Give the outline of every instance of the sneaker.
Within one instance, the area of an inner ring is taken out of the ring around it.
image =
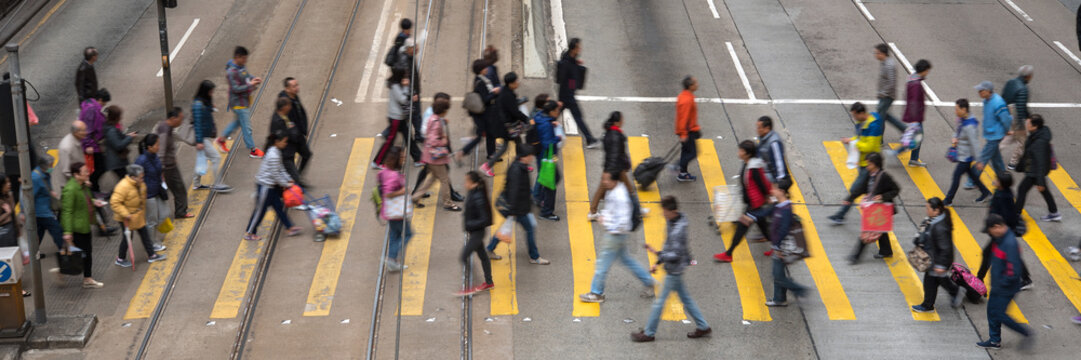
[[[849,265],[854,265],[858,264],[860,260],[858,255],[851,255],[845,258],[848,260]]]
[[[695,338],[699,338],[707,336],[712,332],[712,328],[701,329],[697,329],[696,327],[696,330],[692,332],[687,333],[687,337],[690,338],[694,339]]]
[[[549,265],[550,261],[546,259],[539,257],[535,259],[530,259],[529,262],[530,264],[541,265]]]
[[[495,253],[491,251],[488,251],[487,254],[490,260],[502,260],[502,256],[498,255]]]
[[[161,244],[155,244],[152,249],[153,249],[154,252],[161,252],[166,250],[167,248],[165,245]]]
[[[601,294],[598,294],[591,292],[590,293],[582,294],[578,297],[581,301],[589,303],[603,303],[605,300],[605,296]]]
[[[836,215],[832,215],[828,217],[829,222],[830,221],[831,225],[840,225],[844,224],[844,217],[842,216]]]
[[[223,184],[220,184],[216,185],[212,186],[214,187],[210,187],[210,189],[216,192],[223,193],[228,193],[233,191],[234,190],[231,186]]]
[[[82,284],[82,288],[87,289],[101,288],[105,285],[101,282],[100,282],[90,279],[92,280],[85,280]]]
[[[192,213],[188,212],[174,217],[176,219],[183,219],[192,218],[196,216]]]
[[[288,237],[292,237],[301,234],[302,230],[300,226],[295,226],[293,227],[288,229],[287,234]]]
[[[655,336],[650,336],[645,334],[644,331],[641,330],[639,331],[631,334],[631,338],[633,342],[651,342],[655,340]]]
[[[421,162],[414,162],[414,167],[423,167],[425,164]]]
[[[257,148],[252,148],[249,154],[249,157],[255,159],[261,159],[265,155],[263,151]]]
[[[587,216],[588,221],[593,222],[597,221],[600,217],[600,214],[595,212],[591,213],[590,212]]]
[[[975,189],[977,188],[975,184],[975,183],[970,180],[964,184],[963,187],[966,190],[970,190]]]
[[[595,149],[600,147],[600,141],[596,140],[593,140],[595,141],[589,143],[584,147],[587,149]]]
[[[486,283],[484,283],[476,287],[476,291],[478,292],[483,291],[487,291],[493,288],[494,288],[494,284]]]
[[[688,173],[681,173],[677,175],[676,180],[680,182],[692,182],[696,180],[696,177]]]
[[[766,306],[771,307],[783,307],[788,306],[787,301],[776,301],[772,299],[768,299],[765,303]]]
[[[1007,164],[1006,167],[1006,169],[1012,172],[1013,171],[1015,171],[1016,167],[1016,165],[1014,164]]]
[[[226,142],[224,138],[220,137],[216,139],[216,143],[218,147],[221,152],[228,153],[229,151],[228,146],[227,148]]]
[[[912,311],[923,313],[931,312],[935,311],[933,307],[925,307],[922,305],[915,305],[911,307]]]
[[[115,265],[123,267],[131,267],[132,265],[133,264],[129,261],[125,259],[117,258],[114,263]]]
[[[1081,248],[1071,246],[1071,247],[1068,248],[1069,255],[1068,255],[1070,260],[1073,261],[1081,261]]]
[[[647,208],[640,208],[640,215],[643,217],[647,216],[650,212],[651,209]]]
[[[873,258],[877,259],[881,259],[888,258],[893,256],[892,254],[886,255],[877,253],[873,255]]]
[[[371,168],[375,170],[383,170],[386,168],[381,165],[373,161],[371,164]]]
[[[1081,324],[1081,316],[1075,316],[1070,319],[1071,321],[1072,322],[1076,324]]]
[[[951,305],[954,308],[958,308],[962,306],[967,290],[965,287],[959,287],[957,294],[952,298]]]
[[[726,253],[718,253],[713,256],[713,259],[718,262],[720,262],[731,263],[733,260],[731,256]]]
[[[1020,289],[1021,291],[1030,290],[1034,287],[1033,283],[1031,279],[1025,279],[1027,280],[1022,280],[1022,285]]]
[[[1060,222],[1062,218],[1062,217],[1060,213],[1056,212],[1057,213],[1052,213],[1042,217],[1041,216],[1041,220],[1047,222]]]
[[[402,270],[405,268],[404,266],[393,259],[387,259],[386,262],[386,266],[389,272],[397,272]]]
[[[149,256],[147,261],[148,263],[152,263],[164,260],[166,259],[166,255],[162,254],[158,254],[156,253],[153,255]]]
[[[554,214],[551,214],[547,215],[542,215],[540,216],[543,220],[544,219],[552,221],[559,221],[560,219],[560,217]]]
[[[480,285],[472,287],[466,288],[456,292],[455,293],[456,296],[469,296],[474,294],[480,290],[477,289],[481,286]]]
[[[908,166],[911,167],[921,167],[925,168],[927,166],[926,163],[923,162],[919,160],[911,160],[908,162]]]
[[[208,185],[205,185],[196,183],[192,185],[192,190],[208,190],[212,188]]]
[[[983,204],[988,203],[990,199],[991,193],[986,193],[984,194],[983,194],[974,201],[975,203],[979,204]]]
[[[494,177],[494,173],[487,163],[483,163],[480,167],[481,172],[490,177]]]
[[[982,341],[977,343],[976,345],[982,348],[989,349],[1001,349],[1001,344],[997,342],[993,342],[988,340],[989,341]]]
[[[243,239],[249,241],[260,241],[262,238],[260,236],[253,234],[246,234]]]

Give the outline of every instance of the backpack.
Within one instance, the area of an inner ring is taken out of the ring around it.
[[[951,275],[951,280],[955,282],[958,285],[978,294],[982,297],[987,295],[987,288],[983,281],[982,281],[970,272],[968,268],[961,264],[957,263],[953,263],[951,267],[953,271]]]
[[[786,263],[791,263],[806,258],[810,256],[806,243],[806,239],[802,225],[802,221],[799,216],[793,214],[793,220],[788,234],[781,242],[780,246],[782,254],[782,260]]]
[[[399,57],[399,51],[401,47],[404,43],[404,38],[399,35],[395,38],[394,42],[385,57],[384,62],[385,65],[393,67],[398,61]]]

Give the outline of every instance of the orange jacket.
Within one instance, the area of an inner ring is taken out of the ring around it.
[[[688,90],[684,90],[677,96],[675,127],[675,132],[679,137],[687,136],[690,131],[701,131],[697,121],[697,106],[692,92]]]

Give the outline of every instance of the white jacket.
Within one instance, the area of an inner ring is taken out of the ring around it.
[[[604,207],[602,211],[603,224],[609,233],[625,233],[630,232],[632,225],[632,217],[633,205],[628,191],[623,182],[617,182],[616,186],[611,189],[606,193]]]

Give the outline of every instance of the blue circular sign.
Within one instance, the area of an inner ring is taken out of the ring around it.
[[[0,262],[0,282],[5,282],[9,280],[12,276],[13,270],[9,264],[5,262]]]

